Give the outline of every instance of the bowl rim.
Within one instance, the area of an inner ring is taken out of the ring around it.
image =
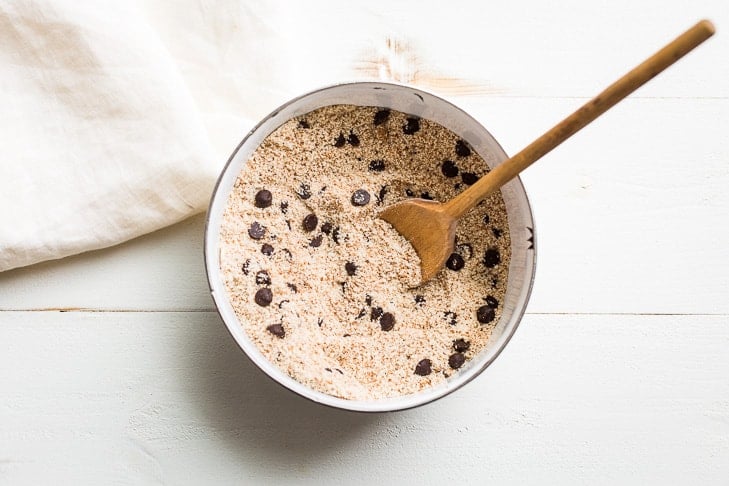
[[[263,373],[280,386],[316,403],[340,410],[370,413],[402,411],[425,405],[450,394],[473,380],[494,362],[510,341],[520,324],[530,300],[536,273],[537,257],[537,235],[532,206],[525,188],[519,176],[508,182],[516,184],[523,195],[532,230],[531,275],[525,275],[524,282],[527,286],[523,305],[513,314],[514,324],[503,333],[499,346],[465,378],[450,386],[432,387],[412,394],[370,401],[345,399],[317,391],[297,381],[271,363],[248,338],[234,313],[233,323],[226,319],[216,288],[214,266],[220,275],[219,260],[219,249],[213,256],[214,240],[219,238],[219,231],[212,231],[212,218],[219,216],[212,212],[221,197],[220,189],[239,151],[253,135],[267,122],[287,107],[311,96],[330,90],[353,86],[376,89],[406,89],[435,99],[460,112],[473,123],[474,128],[487,134],[498,149],[497,164],[507,160],[508,156],[500,144],[482,124],[467,112],[450,101],[418,87],[402,83],[375,81],[354,81],[331,84],[309,91],[288,100],[273,110],[250,129],[233,151],[218,175],[209,202],[205,219],[203,250],[205,271],[209,289],[216,311],[233,339],[246,357]],[[222,298],[229,303],[221,278]]]

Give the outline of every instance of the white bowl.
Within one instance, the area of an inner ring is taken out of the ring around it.
[[[384,107],[431,120],[451,130],[467,142],[492,168],[507,159],[506,154],[489,132],[468,114],[445,100],[416,88],[395,84],[376,82],[362,82],[330,86],[306,94],[287,102],[269,115],[250,131],[234,151],[218,179],[211,201],[207,217],[204,249],[206,270],[213,300],[221,317],[234,339],[251,360],[270,377],[290,390],[315,402],[342,409],[365,412],[379,412],[401,410],[419,406],[445,396],[472,380],[492,363],[504,348],[517,328],[528,302],[533,282],[536,261],[534,225],[530,205],[521,181],[517,178],[506,184],[501,190],[506,207],[511,238],[511,255],[506,292],[501,316],[486,347],[443,383],[413,394],[371,401],[347,400],[316,391],[296,381],[265,358],[245,332],[230,303],[220,268],[220,229],[223,213],[234,183],[249,158],[264,139],[286,121],[324,106],[343,104]]]

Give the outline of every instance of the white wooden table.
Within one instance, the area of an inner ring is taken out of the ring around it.
[[[523,177],[537,217],[538,269],[532,301],[515,338],[489,370],[457,393],[417,410],[381,415],[352,414],[324,408],[296,396],[268,380],[239,351],[212,307],[202,263],[202,215],[114,248],[0,274],[0,483],[5,484],[602,484],[729,484],[729,62],[729,11],[724,0],[635,4],[626,0],[608,4],[574,2],[562,11],[539,2],[483,8],[492,17],[482,35],[485,46],[501,43],[499,50],[470,48],[463,55],[481,55],[483,90],[453,99],[483,122],[511,154],[702,15],[715,20],[720,35],[534,166]],[[392,7],[392,25],[408,20],[406,7]],[[444,87],[446,97],[459,93]]]

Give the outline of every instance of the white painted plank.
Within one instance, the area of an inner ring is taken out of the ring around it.
[[[729,131],[729,100],[677,100],[629,99],[529,169],[523,177],[537,217],[538,265],[534,295],[529,308],[531,312],[690,313],[729,313],[729,299],[724,298],[729,284],[729,227],[724,222],[729,211]],[[177,226],[108,250],[0,274],[0,309],[34,309],[68,307],[145,310],[212,310],[202,261],[203,216],[199,216]],[[514,153],[576,106],[579,100],[488,97],[461,103],[492,131],[509,153]]]
[[[377,484],[443,484],[456,477],[462,484],[726,484],[729,468],[729,319],[725,316],[577,316],[527,315],[511,344],[486,373],[450,397],[416,410],[387,415],[364,415],[339,412],[310,403],[271,383],[242,356],[214,313],[156,313],[0,312],[0,338],[5,350],[0,356],[0,421],[0,482],[7,484]]]

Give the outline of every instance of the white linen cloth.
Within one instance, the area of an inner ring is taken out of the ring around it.
[[[217,172],[252,124],[289,98],[329,83],[373,78],[406,82],[455,94],[467,93],[469,84],[425,70],[413,47],[430,43],[432,33],[421,26],[436,25],[443,13],[417,2],[388,7],[389,18],[381,18],[378,2],[313,1],[309,2],[220,0],[216,1],[142,1],[0,0],[0,271],[116,244],[162,227],[206,209]],[[452,50],[443,49],[443,60],[459,63]]]

